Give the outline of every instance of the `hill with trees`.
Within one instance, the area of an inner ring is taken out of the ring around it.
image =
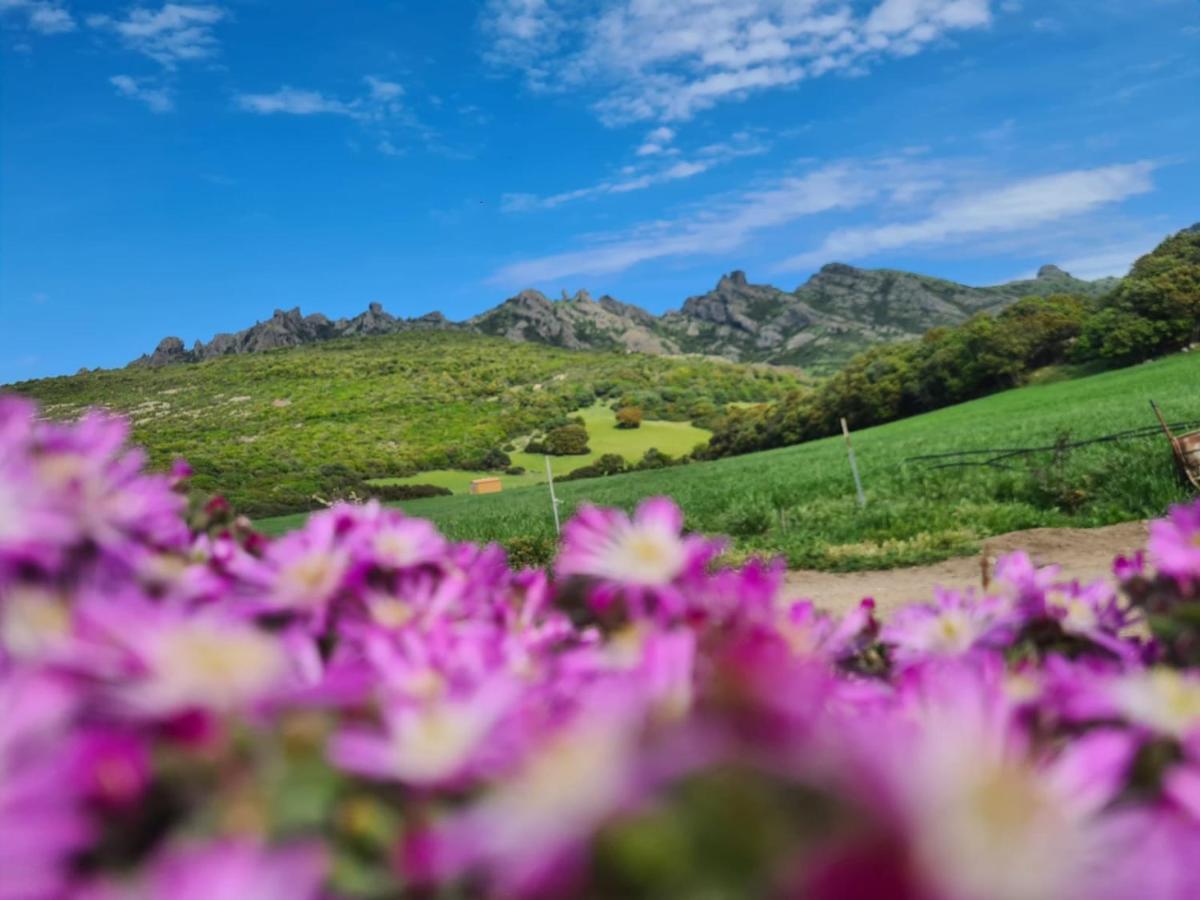
[[[671,358],[612,352],[579,352],[432,327],[416,332],[323,341],[300,347],[224,355],[187,365],[144,366],[18,383],[5,388],[40,400],[47,416],[71,420],[93,405],[129,415],[135,441],[148,449],[152,466],[165,469],[178,456],[189,460],[197,493],[223,493],[240,512],[265,515],[311,509],[320,499],[372,495],[369,480],[400,478],[435,469],[487,470],[507,465],[506,447],[521,436],[569,424],[568,414],[601,401],[615,409],[637,406],[650,419],[712,426],[729,403],[776,400],[801,383],[787,370],[695,358]],[[581,448],[566,442],[561,450],[577,454]]]
[[[1194,227],[1169,238],[1135,263],[1131,272],[1112,292],[1098,298],[1066,293],[1025,297],[995,313],[981,310],[958,326],[933,328],[919,339],[872,347],[852,357],[844,367],[817,386],[800,388],[782,401],[767,406],[732,410],[718,425],[707,452],[715,457],[785,446],[837,433],[843,415],[857,428],[885,423],[1025,384],[1048,366],[1077,367],[1085,371],[1125,365],[1185,349],[1200,339],[1200,227]]]

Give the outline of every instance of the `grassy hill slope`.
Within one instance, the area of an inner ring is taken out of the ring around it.
[[[904,460],[917,455],[976,449],[1049,445],[1065,432],[1077,440],[1155,424],[1147,400],[1156,399],[1172,421],[1200,420],[1200,354],[1181,354],[1144,365],[1068,381],[1033,385],[855,433],[854,439],[869,505],[859,511],[841,437],[791,447],[680,467],[563,484],[558,491],[567,513],[583,501],[630,508],[645,496],[670,495],[684,508],[690,529],[734,534],[739,551],[783,553],[793,565],[832,569],[872,568],[926,562],[974,551],[986,536],[1037,526],[1094,526],[1156,515],[1190,495],[1176,478],[1167,444],[1159,435],[1009,461],[1013,468],[934,469]],[[546,554],[554,539],[546,489],[530,487],[493,496],[436,498],[404,504],[410,513],[431,518],[454,537],[503,542],[528,558]],[[260,522],[270,532],[292,527],[296,519]]]
[[[426,332],[338,340],[276,351],[220,357],[192,364],[104,371],[22,383],[5,388],[39,399],[49,417],[72,418],[90,406],[101,406],[130,415],[136,440],[148,449],[152,466],[166,467],[174,457],[186,457],[195,469],[197,490],[224,493],[238,509],[260,516],[313,508],[313,495],[368,494],[367,480],[411,476],[426,470],[471,469],[481,455],[572,411],[595,403],[636,402],[650,419],[684,423],[713,417],[726,402],[775,398],[798,384],[788,372],[708,360],[574,351],[462,333]],[[703,431],[682,429],[692,445],[706,436]],[[571,469],[586,460],[572,456]]]

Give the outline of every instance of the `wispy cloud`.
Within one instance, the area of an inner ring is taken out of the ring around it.
[[[1160,242],[1161,237],[1147,236],[1135,241],[1122,241],[1093,249],[1087,252],[1067,257],[1058,264],[1075,277],[1090,280],[1112,276],[1124,276],[1128,273],[1132,265],[1138,258],[1152,250]]]
[[[503,267],[488,280],[495,285],[510,288],[527,286],[570,276],[607,274],[624,270],[640,263],[661,259],[724,252],[742,246],[757,232],[835,209],[846,209],[861,205],[877,195],[878,189],[868,176],[877,166],[835,162],[802,175],[786,177],[766,186],[731,197],[709,199],[676,218],[644,224],[624,233],[602,236],[583,249],[525,260]]]
[[[610,274],[653,260],[728,253],[749,244],[751,240],[786,227],[811,233],[826,213],[856,211],[857,215],[894,216],[898,210],[921,207],[925,215],[903,222],[834,230],[812,250],[783,261],[775,269],[784,271],[807,270],[837,259],[852,260],[911,246],[951,246],[969,241],[977,248],[986,241],[1022,239],[1003,252],[1026,258],[1034,240],[1040,252],[1055,243],[1062,253],[1087,244],[1066,239],[1085,215],[1151,190],[1155,164],[1147,161],[1028,177],[1013,177],[999,183],[973,159],[929,159],[918,155],[832,162],[736,193],[707,197],[671,217],[636,226],[623,232],[594,236],[577,249],[515,262],[495,271],[489,282],[507,289],[545,283],[570,276]],[[1128,264],[1127,247],[1112,247],[1103,253],[1078,253],[1066,262],[1088,277],[1099,277]]]
[[[30,30],[43,34],[58,34],[74,31],[77,27],[75,19],[63,5],[45,0],[0,0],[0,14],[10,14],[22,18],[25,24]]]
[[[153,59],[167,68],[174,68],[181,62],[205,59],[217,54],[218,44],[213,27],[227,17],[226,11],[220,6],[167,3],[157,10],[141,7],[132,8],[123,18],[101,13],[89,16],[86,23],[91,27],[116,34],[126,46]]]
[[[144,79],[140,80],[128,75],[123,74],[110,77],[110,82],[120,95],[143,103],[154,113],[165,113],[171,111],[174,107],[174,100],[171,92],[168,88],[161,86],[155,86],[153,82]]]
[[[534,210],[549,210],[571,202],[603,196],[624,194],[643,190],[660,184],[692,178],[739,157],[753,156],[767,152],[770,147],[746,132],[739,132],[728,142],[707,145],[694,153],[694,158],[659,164],[627,166],[622,169],[619,177],[609,178],[594,185],[544,196],[528,193],[509,193],[502,196],[501,209],[507,212],[522,212]],[[659,156],[642,152],[644,145],[635,152],[638,157]],[[671,132],[664,128],[657,132]]]
[[[482,30],[490,45],[487,56],[494,65],[521,70],[531,86],[537,90],[590,89],[601,93],[593,108],[608,125],[645,120],[682,121],[718,103],[775,87],[788,86],[832,72],[860,73],[883,56],[911,56],[950,33],[984,27],[992,21],[991,0],[881,0],[863,14],[841,0],[605,0],[588,14],[570,0],[490,0],[482,17]]]
[[[661,154],[667,150],[669,145],[675,136],[675,130],[665,126],[661,126],[652,130],[647,136],[635,153],[639,156],[649,156]]]
[[[271,93],[242,93],[235,96],[235,104],[244,111],[265,115],[281,114],[302,116],[325,115],[338,115],[365,121],[376,121],[403,115],[405,110],[402,100],[404,90],[402,84],[375,76],[366,76],[363,80],[366,86],[365,92],[345,100],[315,90],[301,89],[286,85]]]
[[[317,91],[298,89],[286,85],[271,93],[248,93],[240,94],[235,97],[236,104],[241,110],[262,115],[273,115],[278,114],[304,116],[329,114],[356,117],[354,105],[325,95]]]
[[[400,128],[416,134],[432,149],[437,148],[437,134],[423,124],[404,102],[405,90],[401,83],[370,74],[363,79],[364,89],[355,96],[344,98],[319,91],[285,85],[270,93],[240,93],[234,96],[234,105],[242,111],[264,116],[285,115],[306,117],[339,116],[353,120],[361,124],[379,153],[389,156],[401,156],[405,151],[397,135]]]
[[[934,213],[914,221],[841,229],[830,234],[818,247],[785,260],[777,266],[781,270],[805,270],[833,259],[858,260],[881,252],[916,246],[933,246],[959,242],[984,235],[1032,229],[1092,211],[1153,190],[1152,174],[1157,165],[1149,160],[1134,163],[1062,172],[1019,180],[990,190],[968,191],[935,204]]]

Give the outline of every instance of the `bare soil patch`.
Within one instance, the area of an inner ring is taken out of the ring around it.
[[[1144,547],[1148,533],[1148,522],[1135,521],[1112,526],[1089,529],[1061,528],[1038,528],[1006,534],[987,539],[981,556],[964,557],[929,565],[889,570],[835,573],[795,569],[788,573],[787,583],[792,593],[813,600],[819,607],[836,612],[843,612],[854,607],[864,597],[874,598],[883,617],[909,602],[932,599],[934,587],[958,588],[981,587],[983,554],[993,565],[997,556],[1023,549],[1040,565],[1059,564],[1064,580],[1090,581],[1112,576],[1111,567],[1114,556],[1131,554]]]

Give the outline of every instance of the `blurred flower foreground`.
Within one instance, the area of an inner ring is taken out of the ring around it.
[[[721,543],[684,532],[681,513],[669,500],[647,500],[633,515],[586,507],[568,524],[552,571],[511,571],[501,549],[448,542],[431,524],[373,504],[337,507],[313,516],[303,529],[269,542],[217,503],[188,515],[182,464],[171,475],[147,474],[122,421],[93,414],[70,426],[42,422],[24,401],[0,399],[0,900],[71,897],[272,900],[336,897],[809,898],[816,900],[1039,900],[1200,897],[1200,617],[1200,504],[1155,523],[1146,554],[1113,562],[1122,589],[1066,582],[1021,554],[1002,559],[988,594],[940,592],[880,624],[869,603],[838,619],[784,594],[782,564],[756,562],[738,570],[720,568]]]

